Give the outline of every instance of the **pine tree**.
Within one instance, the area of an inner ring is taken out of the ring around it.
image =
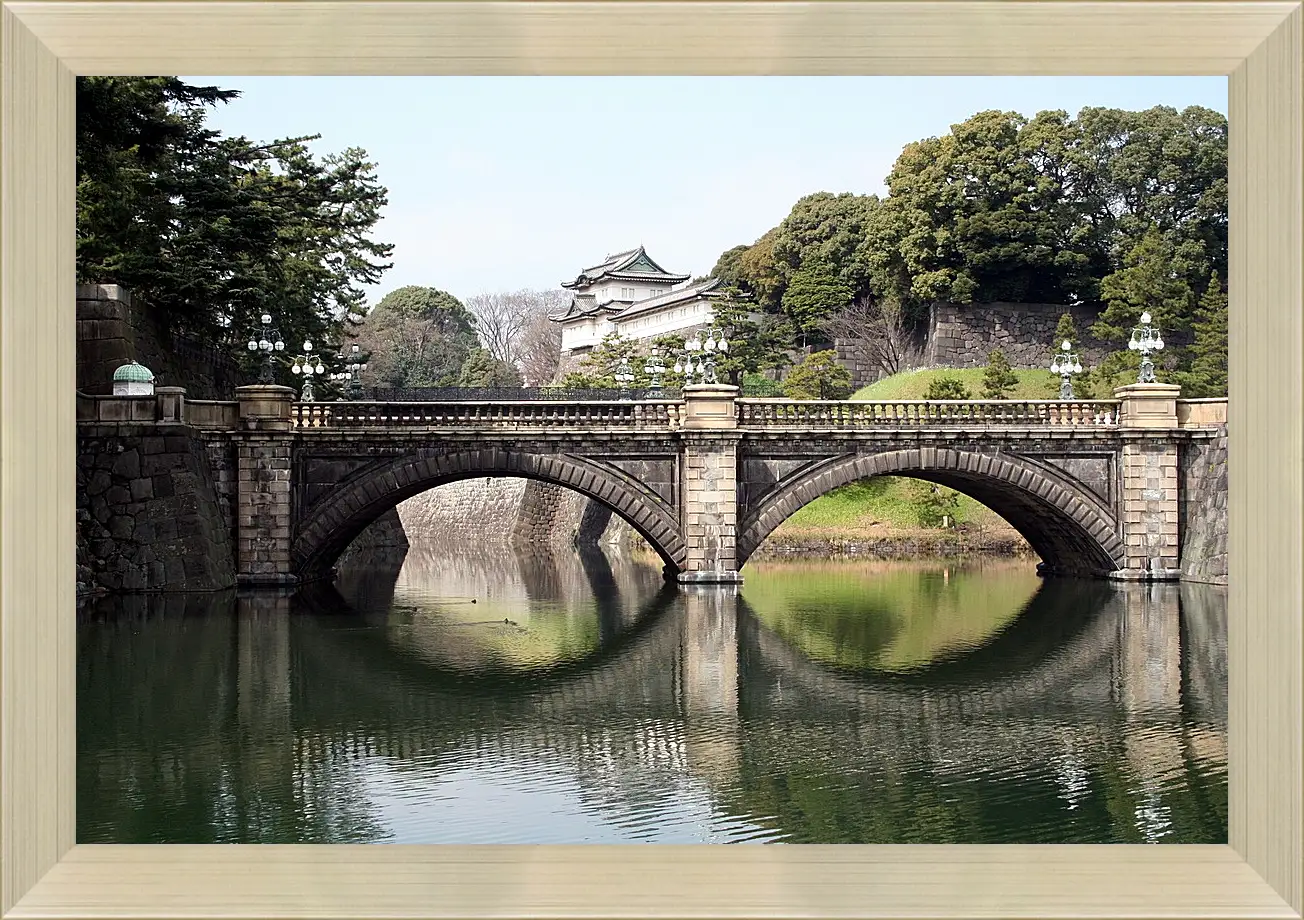
[[[1018,379],[1004,354],[999,348],[989,353],[989,363],[985,370],[983,378],[983,398],[991,400],[1002,400],[1008,398],[1008,394],[1018,383]]]
[[[782,310],[789,321],[801,346],[805,347],[811,339],[820,337],[822,324],[832,315],[843,309],[853,300],[854,291],[839,279],[832,266],[825,260],[813,260],[803,265],[794,272],[782,298]]]
[[[848,397],[852,392],[850,371],[836,362],[836,354],[832,349],[811,354],[792,369],[782,383],[784,395],[791,399],[819,399],[840,400]]]
[[[944,528],[954,524],[960,505],[958,493],[944,486],[924,481],[914,480],[909,493],[920,526],[930,528]]]
[[[1099,340],[1117,342],[1123,347],[1107,356],[1101,364],[1102,377],[1112,381],[1126,374],[1134,380],[1132,375],[1139,366],[1138,354],[1124,347],[1142,315],[1149,313],[1152,325],[1165,334],[1189,330],[1197,300],[1184,272],[1186,261],[1181,247],[1157,229],[1151,228],[1125,256],[1124,267],[1101,280],[1100,297],[1107,305],[1090,331]],[[1167,382],[1174,352],[1167,351],[1154,356],[1156,375],[1161,382]]]
[[[388,196],[364,150],[353,148],[319,157],[308,150],[316,135],[257,143],[245,137],[227,137],[205,125],[209,109],[240,95],[214,86],[191,86],[174,77],[88,76],[76,80],[77,152],[77,274],[79,282],[123,284],[146,305],[148,319],[160,328],[216,340],[234,337],[238,343],[264,312],[272,313],[286,342],[334,340],[366,311],[366,290],[388,270],[392,246],[371,239]],[[257,361],[240,347],[240,360]]]
[[[636,341],[613,331],[605,336],[601,343],[582,359],[578,370],[565,376],[561,384],[567,388],[584,389],[617,389],[615,375],[622,359],[626,359],[634,378],[631,385],[636,389],[648,386],[648,378],[643,369],[645,362]]]

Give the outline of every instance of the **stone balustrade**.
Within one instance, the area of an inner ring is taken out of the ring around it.
[[[441,402],[292,402],[282,397],[289,407],[289,422],[292,429],[422,427],[450,427],[489,430],[582,430],[600,428],[665,431],[718,426],[748,430],[791,429],[838,430],[943,427],[1051,427],[1118,428],[1121,400],[983,400],[953,401],[921,400],[853,401],[734,398],[705,392],[692,394],[691,406],[680,400]],[[79,423],[184,424],[203,429],[232,431],[240,427],[239,401],[189,400],[179,388],[160,387],[150,396],[76,396]],[[1227,424],[1227,399],[1176,400],[1176,426],[1182,429],[1209,429]],[[718,404],[737,408],[717,422],[698,415]]]
[[[796,428],[813,429],[848,429],[959,426],[1057,426],[1112,427],[1118,425],[1119,400],[976,400],[958,401],[914,400],[872,401],[798,401],[782,399],[739,399],[738,404],[738,425],[744,429]]]
[[[681,426],[682,406],[678,401],[617,401],[562,402],[540,401],[501,402],[366,402],[294,403],[290,409],[292,425],[295,429],[402,427],[448,427],[497,430],[586,430],[595,428],[645,430],[674,430]]]

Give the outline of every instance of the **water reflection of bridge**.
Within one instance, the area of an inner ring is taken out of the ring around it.
[[[579,570],[558,568],[544,594],[589,593],[600,604],[601,641],[590,655],[549,667],[474,675],[443,667],[413,646],[413,635],[387,630],[371,611],[389,606],[394,581],[344,584],[345,594],[238,598],[234,618],[176,618],[177,629],[229,631],[226,642],[192,644],[202,662],[175,661],[178,695],[208,695],[218,716],[207,732],[173,722],[175,738],[158,738],[159,754],[202,783],[206,773],[261,790],[252,800],[295,802],[295,813],[329,814],[324,802],[331,768],[346,772],[362,752],[397,773],[453,762],[468,750],[499,758],[538,758],[540,750],[571,766],[585,796],[602,809],[668,795],[688,781],[746,809],[740,778],[770,760],[817,772],[839,766],[891,775],[928,761],[937,776],[968,777],[1043,770],[1069,802],[1081,791],[1082,775],[1123,752],[1140,798],[1189,768],[1192,758],[1225,763],[1225,636],[1220,607],[1200,604],[1201,593],[1173,585],[1077,586],[1046,582],[1012,626],[970,655],[906,676],[847,674],[815,663],[760,623],[735,589],[666,587],[655,572],[643,583],[590,558]],[[83,733],[79,754],[109,747],[109,723],[87,712],[93,726]],[[137,706],[200,709],[157,689]],[[1186,728],[1193,708],[1208,731]],[[230,650],[220,663],[208,650],[216,645]],[[94,657],[82,677],[93,684]]]

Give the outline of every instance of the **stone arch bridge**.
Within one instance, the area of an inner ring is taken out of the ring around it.
[[[1180,400],[1177,386],[1139,384],[1119,389],[1114,400],[1046,401],[865,402],[740,399],[732,386],[689,386],[681,399],[589,402],[295,402],[292,389],[275,386],[239,387],[235,402],[187,401],[181,391],[161,388],[155,397],[99,397],[87,411],[101,424],[112,415],[149,415],[158,424],[186,424],[206,437],[233,513],[238,575],[244,584],[289,584],[329,577],[337,556],[372,520],[411,495],[455,480],[479,477],[522,477],[560,484],[608,507],[642,535],[681,582],[737,582],[742,566],[772,530],[801,506],[839,486],[873,475],[903,475],[946,485],[975,498],[1003,517],[1029,541],[1047,573],[1163,580],[1178,578],[1193,551],[1182,531],[1198,516],[1226,506],[1183,494],[1211,441],[1225,446],[1226,400]]]

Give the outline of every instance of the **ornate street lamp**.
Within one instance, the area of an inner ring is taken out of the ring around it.
[[[314,392],[311,378],[315,375],[322,375],[326,370],[319,356],[313,354],[313,346],[311,341],[305,340],[303,344],[304,355],[295,357],[291,370],[295,375],[302,375],[303,380],[301,397],[301,401],[308,402],[314,400]]]
[[[279,331],[272,327],[272,318],[270,314],[264,312],[261,316],[261,327],[252,332],[247,346],[250,352],[256,353],[261,351],[263,355],[263,362],[258,380],[265,385],[273,382],[274,376],[272,361],[272,354],[282,352],[285,346]]]
[[[1151,326],[1151,316],[1149,312],[1143,312],[1140,319],[1140,325],[1134,329],[1128,344],[1128,349],[1140,352],[1141,362],[1137,383],[1152,383],[1156,382],[1153,364],[1150,357],[1152,352],[1163,351],[1164,343],[1158,329]]]
[[[629,362],[628,357],[623,356],[619,361],[614,374],[614,378],[621,393],[621,398],[628,398],[628,390],[634,378],[633,372]]]
[[[681,355],[677,358],[673,369],[675,373],[683,375],[685,386],[694,384],[695,375],[704,374],[704,361],[699,357],[695,365],[694,359],[701,350],[701,342],[695,338],[685,341]]]
[[[716,354],[727,354],[729,346],[723,335],[711,330],[705,342],[700,341],[697,335],[685,342],[682,359],[677,359],[674,370],[685,375],[685,384],[693,384],[695,376],[699,383],[713,384],[718,382],[714,363]]]
[[[661,397],[662,383],[661,376],[668,370],[660,357],[656,346],[652,346],[643,370],[651,379],[649,397],[655,399]]]
[[[718,333],[713,329],[708,332],[708,336],[703,346],[706,358],[706,382],[712,384],[718,383],[715,367],[715,358],[716,354],[723,356],[727,354],[729,346],[722,332]]]
[[[1061,352],[1055,354],[1050,365],[1051,373],[1061,376],[1060,399],[1065,400],[1075,400],[1072,387],[1072,376],[1083,372],[1077,355],[1071,352],[1071,343],[1066,339],[1061,346]]]
[[[360,374],[367,369],[368,365],[359,355],[360,347],[355,342],[351,346],[351,353],[347,358],[341,357],[344,361],[346,368],[343,372],[332,374],[330,380],[338,382],[346,382],[345,391],[349,399],[356,401],[362,397],[362,388]]]

